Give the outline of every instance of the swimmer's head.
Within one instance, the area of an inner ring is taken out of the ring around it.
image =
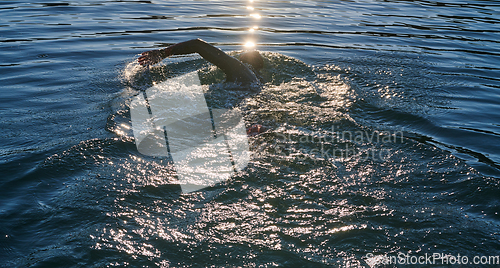
[[[242,53],[240,56],[240,61],[244,63],[250,64],[256,71],[258,71],[263,68],[264,64],[264,62],[263,58],[260,54],[259,52],[254,50],[255,51],[250,51]]]

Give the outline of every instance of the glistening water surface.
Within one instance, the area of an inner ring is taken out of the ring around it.
[[[34,1],[1,1],[0,6],[1,139],[0,150],[0,265],[7,267],[248,267],[317,267],[328,266],[379,267],[383,258],[405,253],[414,256],[438,253],[453,256],[500,256],[500,37],[500,1],[425,0],[277,1],[81,1],[58,2]],[[270,131],[249,139],[253,155],[247,168],[226,181],[191,194],[181,194],[172,162],[168,157],[146,157],[137,151],[130,126],[130,101],[153,83],[198,70],[210,104],[240,109],[248,124],[258,123],[267,126]],[[140,52],[199,37],[233,55],[254,43],[266,58],[266,67],[261,74],[266,80],[257,94],[238,91],[223,83],[223,73],[196,55],[170,58],[146,71],[134,62]]]

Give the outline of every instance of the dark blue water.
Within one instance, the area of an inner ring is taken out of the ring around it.
[[[4,267],[262,267],[381,266],[381,258],[405,254],[416,256],[435,253],[466,256],[499,256],[500,244],[500,1],[404,1],[400,0],[328,1],[84,1],[74,2],[0,1],[0,138],[0,265]],[[171,159],[142,156],[137,150],[130,128],[130,100],[151,84],[198,69],[202,83],[213,90],[212,101],[231,99],[244,115],[247,123],[261,123],[271,130],[249,140],[253,156],[246,169],[222,183],[191,194],[181,195]],[[140,52],[199,37],[227,52],[244,50],[246,42],[254,42],[266,58],[266,67],[261,75],[267,79],[257,94],[234,91],[224,85],[222,73],[196,55],[168,59],[146,71],[134,63]]]

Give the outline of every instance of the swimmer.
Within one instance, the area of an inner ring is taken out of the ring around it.
[[[242,53],[239,60],[226,54],[221,50],[211,45],[200,39],[194,39],[188,41],[179,43],[162,49],[153,50],[142,53],[138,60],[139,64],[143,66],[153,65],[170,56],[177,55],[181,55],[197,53],[206,60],[220,68],[226,74],[226,81],[246,84],[259,82],[259,80],[254,72],[258,72],[264,65],[264,61],[261,55],[256,51],[251,51]],[[243,63],[249,64],[252,67],[250,68]]]
[[[153,65],[170,56],[177,55],[181,55],[197,53],[205,59],[219,68],[225,73],[227,82],[232,82],[244,84],[258,83],[259,80],[254,72],[258,72],[264,65],[263,57],[256,51],[251,51],[240,54],[240,60],[226,54],[221,50],[211,45],[200,39],[191,40],[175,44],[165,48],[143,52],[138,59],[139,64],[143,66]],[[254,136],[266,131],[266,128],[259,124],[255,124],[247,128],[247,136]],[[249,64],[249,67],[243,63]]]

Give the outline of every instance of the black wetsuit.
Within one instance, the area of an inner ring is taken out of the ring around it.
[[[196,53],[200,54],[205,59],[220,68],[226,75],[226,81],[230,82],[245,83],[243,84],[258,82],[259,80],[253,71],[239,60],[226,54],[221,50],[211,45],[200,39],[194,39],[185,42],[179,43],[170,47],[171,51],[171,55],[180,55]]]

